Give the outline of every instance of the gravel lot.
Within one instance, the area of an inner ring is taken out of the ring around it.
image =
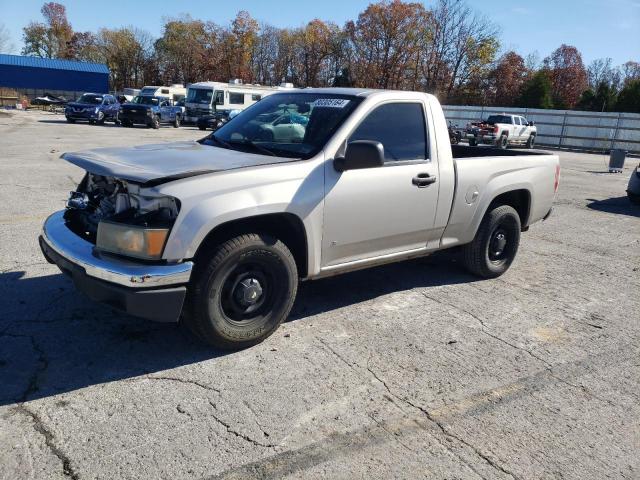
[[[289,321],[262,345],[237,353],[226,354],[203,347],[175,326],[134,319],[78,295],[69,280],[44,261],[36,240],[45,216],[61,208],[83,172],[59,159],[61,152],[100,146],[129,145],[202,137],[196,128],[127,129],[111,126],[67,125],[60,114],[17,112],[0,118],[0,479],[99,479],[304,478],[565,479],[640,478],[640,208],[628,204],[624,192],[635,159],[630,160],[622,176],[605,173],[606,156],[561,152],[562,179],[554,216],[524,233],[519,255],[509,272],[499,279],[479,281],[460,268],[454,255],[445,254],[303,284]]]

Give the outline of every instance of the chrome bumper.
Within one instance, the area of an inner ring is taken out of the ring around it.
[[[88,276],[122,286],[133,288],[164,287],[187,284],[189,280],[194,263],[189,261],[177,264],[155,265],[149,265],[117,258],[96,251],[94,245],[82,239],[67,228],[63,216],[65,211],[59,211],[48,217],[44,224],[41,239],[51,249],[70,263],[82,268]]]

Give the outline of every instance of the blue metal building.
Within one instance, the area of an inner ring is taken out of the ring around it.
[[[107,65],[58,59],[47,59],[34,57],[0,54],[0,87],[11,88],[28,97],[40,96],[48,93],[72,98],[83,92],[108,93],[109,89],[109,70]]]

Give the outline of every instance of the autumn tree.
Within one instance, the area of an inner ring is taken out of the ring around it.
[[[111,87],[117,90],[127,87],[140,87],[144,85],[145,81],[156,74],[152,66],[155,62],[153,55],[153,42],[151,36],[146,32],[130,26],[117,29],[101,29],[98,35],[98,45],[111,72]]]
[[[544,60],[544,67],[549,73],[552,85],[552,92],[553,102],[556,108],[573,108],[579,100],[581,95],[586,89],[588,85],[587,71],[584,66],[581,55],[575,47],[563,44]]]
[[[208,36],[205,23],[199,20],[193,20],[190,16],[167,20],[163,28],[163,35],[155,43],[155,50],[162,67],[162,73],[167,83],[175,82],[188,83],[195,82],[203,77],[206,53],[205,51],[208,46]]]
[[[399,0],[385,0],[368,6],[366,10],[360,14],[357,20],[348,22],[346,28],[353,50],[354,59],[350,67],[356,86],[382,88],[416,88],[418,83],[418,65],[421,46],[428,24],[428,14],[422,3],[406,3]]]
[[[250,83],[253,79],[253,72],[250,65],[253,51],[258,36],[259,26],[258,22],[246,11],[242,10],[237,15],[231,24],[231,28],[223,31],[220,41],[221,56],[220,63],[220,70],[229,79],[237,78]]]
[[[41,12],[44,18],[44,23],[32,22],[23,29],[23,35],[24,47],[22,53],[24,55],[31,55],[43,58],[71,58],[68,46],[73,36],[73,31],[71,26],[67,19],[65,6],[54,2],[48,2],[43,5]]]
[[[529,71],[526,67],[523,57],[512,51],[509,51],[500,58],[495,68],[490,74],[490,78],[494,91],[494,104],[498,106],[513,106],[520,95],[524,84],[527,79]]]

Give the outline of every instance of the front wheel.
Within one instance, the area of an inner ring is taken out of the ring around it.
[[[469,139],[469,146],[470,146],[474,147],[478,145],[477,140],[475,139]]]
[[[484,278],[495,278],[506,272],[515,258],[519,244],[521,228],[520,217],[513,207],[503,204],[488,211],[482,221],[473,241],[463,247],[463,257],[465,266],[471,273]]]
[[[96,121],[96,124],[101,125],[103,125],[105,121],[105,115],[101,110],[98,114],[98,117]]]
[[[176,116],[173,123],[173,127],[176,128],[180,127],[181,121],[180,117],[181,116],[177,115]]]
[[[533,149],[535,144],[535,135],[530,135],[526,143],[526,147],[529,149]]]
[[[159,129],[160,125],[160,121],[158,117],[159,116],[154,116],[151,121],[149,125],[151,128],[155,129]]]
[[[72,124],[75,123],[75,119],[74,119],[67,117],[66,120],[67,122]]]
[[[210,259],[196,276],[189,294],[190,299],[183,320],[187,327],[208,344],[224,349],[241,349],[260,343],[274,332],[288,315],[295,299],[298,283],[298,278],[295,260],[285,244],[273,237],[254,233],[237,236],[223,243],[212,250]]]

